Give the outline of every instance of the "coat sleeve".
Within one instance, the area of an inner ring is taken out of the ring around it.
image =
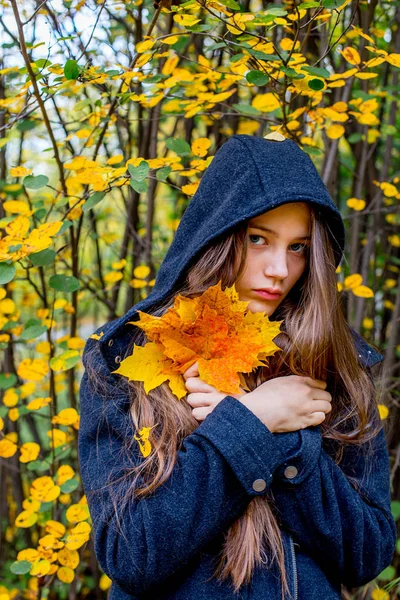
[[[252,498],[269,493],[275,471],[294,452],[307,471],[312,463],[320,438],[309,435],[307,430],[274,434],[242,403],[231,396],[226,396],[196,429],[184,439],[171,475],[165,483],[148,496],[128,502],[122,514],[115,507],[126,494],[129,478],[125,481],[120,477],[129,472],[130,467],[143,459],[135,442],[128,451],[124,450],[124,443],[135,434],[129,415],[130,402],[127,396],[118,390],[121,377],[111,373],[99,350],[91,356],[98,375],[106,378],[114,393],[105,397],[96,390],[85,369],[80,383],[80,408],[81,412],[78,448],[81,477],[92,520],[96,556],[103,570],[122,590],[132,595],[143,594],[182,567],[216,536],[232,524],[243,512]],[[110,488],[106,483],[111,480],[117,482]],[[87,366],[84,352],[83,363]]]
[[[317,448],[312,468],[308,470],[303,468],[301,447],[298,454],[294,453],[288,462],[277,469],[272,486],[272,490],[281,526],[290,531],[301,550],[306,552],[328,572],[340,573],[342,583],[350,588],[361,586],[372,580],[391,563],[396,543],[396,525],[391,512],[390,491],[390,473],[389,458],[384,429],[371,441],[361,446],[346,446],[343,459],[338,466],[327,450],[321,443],[320,425],[310,428],[310,434],[314,436]],[[290,480],[285,477],[284,470],[288,463],[298,469],[298,475]],[[376,420],[381,420],[376,409]]]

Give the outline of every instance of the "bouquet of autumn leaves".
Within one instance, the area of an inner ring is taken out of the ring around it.
[[[273,354],[280,349],[273,341],[280,331],[281,321],[270,321],[267,315],[262,312],[253,313],[247,310],[249,302],[240,301],[234,286],[222,290],[220,281],[215,285],[210,287],[198,297],[188,298],[181,295],[176,296],[173,307],[169,308],[160,318],[139,310],[139,321],[129,322],[145,331],[148,341],[144,346],[134,345],[133,353],[119,364],[119,368],[113,372],[127,377],[131,381],[143,381],[146,393],[167,381],[172,392],[180,401],[187,393],[183,373],[197,361],[198,365],[199,377],[206,383],[227,395],[240,393],[240,386],[247,388],[241,374],[250,372],[258,366],[264,365],[267,357]],[[142,442],[148,441],[149,428],[144,428],[139,432]]]

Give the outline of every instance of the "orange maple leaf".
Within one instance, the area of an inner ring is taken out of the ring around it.
[[[121,361],[117,370],[112,372],[126,376],[129,380],[143,381],[146,393],[167,380],[173,393],[180,399],[188,394],[182,374],[197,361],[201,379],[221,392],[228,394],[240,394],[241,374],[252,372],[257,366],[266,365],[266,358],[280,349],[272,340],[280,333],[281,321],[270,321],[265,312],[253,313],[247,310],[249,302],[241,302],[234,286],[222,290],[220,281],[195,298],[188,298],[178,294],[173,305],[159,318],[139,310],[139,321],[129,322],[145,331],[149,341],[143,346],[134,346],[132,355]]]

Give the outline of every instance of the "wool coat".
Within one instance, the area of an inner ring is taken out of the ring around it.
[[[292,600],[339,600],[342,586],[357,587],[372,580],[391,563],[396,541],[396,528],[390,504],[389,459],[384,429],[375,437],[368,452],[358,446],[347,446],[340,464],[335,464],[332,445],[322,438],[320,425],[290,432],[274,433],[245,405],[228,394],[184,441],[170,478],[150,496],[128,502],[118,519],[108,482],[113,481],[120,498],[125,498],[128,482],[120,478],[143,459],[136,443],[126,451],[124,443],[135,435],[129,415],[130,401],[126,385],[121,385],[122,377],[114,373],[126,352],[138,310],[147,311],[154,304],[172,297],[183,281],[187,270],[209,243],[247,219],[288,202],[310,202],[328,224],[337,266],[342,258],[346,231],[341,217],[309,156],[293,140],[277,141],[246,135],[234,135],[218,149],[184,215],[158,272],[152,293],[118,318],[104,324],[87,340],[83,355],[84,370],[80,386],[81,415],[78,448],[82,481],[92,518],[95,553],[102,569],[112,580],[110,600],[282,600],[280,577],[277,567],[256,567],[250,584],[244,584],[236,595],[230,582],[220,583],[213,575],[225,533],[254,497],[272,493],[281,526],[287,576]],[[372,376],[371,368],[384,358],[355,331],[351,330],[361,366]],[[96,384],[96,379],[105,381],[109,391],[106,395]],[[381,424],[376,406],[376,420]]]

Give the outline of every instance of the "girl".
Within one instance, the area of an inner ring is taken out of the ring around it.
[[[217,152],[184,214],[157,276],[153,292],[123,315],[99,328],[87,341],[83,357],[85,369],[81,383],[81,417],[79,451],[82,480],[93,523],[95,551],[100,565],[112,580],[110,600],[146,599],[203,600],[336,600],[341,598],[341,585],[360,586],[374,579],[391,562],[397,533],[390,507],[389,457],[375,397],[371,367],[384,358],[347,324],[337,288],[336,273],[346,240],[343,221],[309,156],[293,141],[234,134]],[[233,285],[251,312],[265,312],[271,320],[282,320],[281,332],[274,340],[280,349],[265,365],[243,376],[250,391],[229,396],[200,380],[196,362],[183,374],[188,395],[179,402],[166,382],[146,394],[141,383],[115,374],[119,362],[148,340],[135,323],[138,309],[159,316],[173,305],[177,293],[194,297],[220,281],[223,289]],[[137,432],[149,426],[152,452],[145,458],[138,447]]]

